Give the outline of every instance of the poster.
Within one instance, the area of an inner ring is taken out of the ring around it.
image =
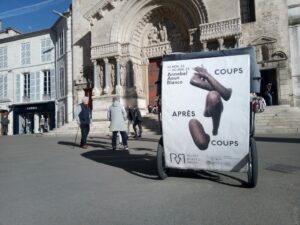
[[[244,171],[247,161],[247,155],[249,151],[250,97],[250,59],[249,55],[236,55],[210,58],[190,59],[186,60],[168,61],[163,61],[162,80],[162,111],[163,135],[166,165],[170,168],[193,169],[200,169],[224,171]]]

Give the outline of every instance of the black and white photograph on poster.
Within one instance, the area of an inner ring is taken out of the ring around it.
[[[169,61],[163,62],[162,89],[162,105],[164,110],[162,112],[164,145],[166,165],[171,168],[196,169],[204,169],[224,171],[232,171],[235,166],[248,155],[249,147],[250,91],[250,59],[249,55],[238,55],[236,56],[228,56],[209,58]]]

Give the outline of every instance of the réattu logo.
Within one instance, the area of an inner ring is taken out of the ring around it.
[[[185,161],[185,156],[184,154],[180,154],[170,153],[170,161],[171,163],[176,162],[178,164],[185,164],[186,160]]]

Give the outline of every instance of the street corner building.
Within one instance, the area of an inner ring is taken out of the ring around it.
[[[27,33],[23,33],[12,28],[4,28],[0,25],[0,107],[1,119],[5,113],[9,113],[9,134],[30,134],[50,131],[59,126],[73,119],[72,112],[73,107],[72,94],[72,85],[71,42],[67,41],[71,34],[70,20],[69,13],[65,13],[65,17],[58,19],[54,25],[50,28],[38,31]]]

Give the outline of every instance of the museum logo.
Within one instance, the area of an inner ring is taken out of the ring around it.
[[[185,164],[186,160],[185,159],[185,155],[183,154],[170,153],[170,161],[171,163],[176,162],[177,165],[181,164]]]

